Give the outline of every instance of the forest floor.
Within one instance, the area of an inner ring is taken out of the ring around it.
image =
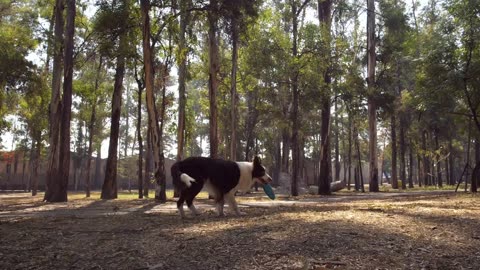
[[[0,269],[286,269],[480,269],[480,197],[472,194],[430,191],[426,192],[361,194],[352,192],[341,192],[329,197],[306,195],[294,199],[282,196],[273,201],[258,193],[237,197],[245,216],[237,217],[226,209],[227,217],[216,217],[211,200],[201,199],[197,200],[197,209],[203,212],[200,216],[180,220],[173,199],[165,204],[157,204],[153,200],[123,199],[109,201],[82,198],[81,194],[69,195],[69,202],[49,204],[41,202],[43,193],[34,198],[24,193],[0,193]]]

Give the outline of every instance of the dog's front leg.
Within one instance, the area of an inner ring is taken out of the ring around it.
[[[241,212],[238,207],[237,203],[235,199],[235,192],[233,191],[231,191],[225,195],[225,197],[228,202],[228,203],[230,206],[235,212],[238,216],[241,216],[246,214],[242,212]]]
[[[223,199],[216,201],[217,216],[220,217],[221,217],[225,216],[224,211],[224,201]]]

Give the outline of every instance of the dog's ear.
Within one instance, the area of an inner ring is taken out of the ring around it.
[[[254,167],[256,165],[260,165],[261,164],[261,160],[259,156],[255,156],[253,161]]]

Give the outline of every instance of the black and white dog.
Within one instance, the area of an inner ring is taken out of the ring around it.
[[[224,216],[223,208],[225,201],[233,208],[237,215],[241,214],[236,203],[235,196],[235,191],[249,191],[255,182],[263,185],[272,181],[271,177],[267,173],[261,163],[260,159],[257,155],[252,162],[238,162],[202,157],[191,157],[181,161],[176,162],[171,168],[171,173],[175,187],[180,194],[177,204],[178,211],[181,217],[185,217],[183,206],[185,200],[189,208],[194,215],[199,215],[192,202],[196,196],[204,187],[215,199],[218,216]]]

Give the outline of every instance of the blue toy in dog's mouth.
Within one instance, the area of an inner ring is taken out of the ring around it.
[[[267,196],[272,200],[276,199],[275,198],[275,194],[273,190],[271,185],[269,184],[264,184],[263,187],[263,189]]]

